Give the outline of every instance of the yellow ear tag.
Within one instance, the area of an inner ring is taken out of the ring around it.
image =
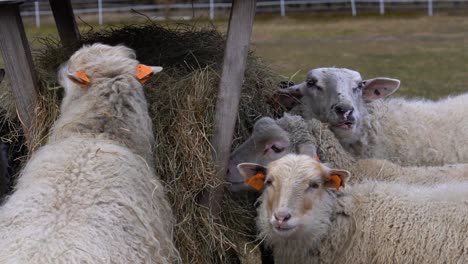
[[[340,177],[337,175],[330,175],[328,178],[329,181],[332,182],[334,188],[338,191],[341,186],[345,187],[344,186],[344,184]]]
[[[86,88],[90,82],[90,80],[88,76],[86,75],[84,71],[80,70],[75,73],[75,78],[76,76],[77,80],[82,88]]]
[[[259,191],[262,189],[264,182],[265,176],[262,172],[258,172],[257,174],[250,178],[246,180],[246,183],[250,186],[257,191]]]
[[[143,84],[147,81],[149,80],[149,79],[153,74],[153,69],[150,67],[142,64],[138,64],[136,70],[136,76],[142,85]]]

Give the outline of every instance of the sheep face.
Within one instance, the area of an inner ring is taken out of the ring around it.
[[[366,113],[365,102],[382,98],[391,94],[397,90],[400,84],[399,80],[386,78],[378,78],[367,80],[362,80],[360,73],[352,70],[340,68],[317,68],[308,72],[306,81],[298,85],[285,89],[282,93],[289,93],[294,96],[303,95],[304,113],[308,119],[312,118],[316,118],[323,122],[329,123],[334,133],[340,138],[349,138],[358,133],[362,122],[362,115]]]
[[[270,242],[280,239],[299,239],[303,237],[320,239],[326,230],[326,224],[329,220],[332,208],[333,197],[329,193],[343,185],[349,176],[349,171],[330,169],[306,155],[298,155],[290,154],[269,164],[266,168],[258,164],[246,163],[239,164],[238,168],[240,172],[248,181],[264,173],[263,188],[257,223],[262,233]]]
[[[289,134],[276,124],[275,120],[265,117],[257,121],[254,126],[252,134],[247,140],[232,153],[230,157],[228,175],[227,174],[228,187],[230,191],[235,192],[251,189],[245,183],[244,178],[239,173],[237,169],[237,165],[243,162],[252,162],[265,165],[274,160],[278,159],[291,152],[290,145]]]
[[[265,117],[260,119],[255,123],[252,134],[248,139],[231,154],[229,162],[229,168],[227,176],[228,188],[231,192],[236,192],[248,190],[253,190],[245,183],[244,179],[237,169],[237,165],[244,162],[250,162],[259,164],[265,166],[272,161],[276,160],[290,153],[302,153],[314,156],[316,152],[316,147],[312,144],[306,144],[304,143],[294,147],[292,135],[277,124],[276,121],[269,117]]]

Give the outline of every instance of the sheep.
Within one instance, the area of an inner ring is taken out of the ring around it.
[[[237,165],[244,162],[253,162],[265,166],[269,163],[280,158],[289,153],[314,155],[318,153],[322,161],[335,167],[346,168],[354,175],[352,181],[371,179],[428,185],[443,182],[468,180],[468,164],[458,164],[439,166],[402,166],[386,160],[378,159],[359,159],[345,150],[328,126],[315,119],[305,121],[302,117],[286,114],[282,118],[275,120],[268,117],[261,118],[255,123],[252,135],[231,154],[227,177],[228,187],[231,192],[239,192],[253,189],[245,183],[243,178],[236,169]]]
[[[362,80],[360,73],[349,69],[333,68],[317,68],[308,72],[306,82],[281,90],[282,95],[289,94],[297,98],[302,97],[299,109],[294,109],[295,113],[299,112],[307,119],[316,118],[324,122],[329,123],[332,130],[346,149],[361,158],[377,158],[388,159],[402,165],[442,165],[468,162],[468,119],[467,110],[468,93],[450,97],[437,101],[396,98],[380,100],[396,91],[400,84],[399,80],[387,78],[377,78],[366,80]]]
[[[58,79],[65,91],[58,120],[54,123],[48,142],[33,154],[20,174],[15,191],[0,208],[0,263],[172,263],[181,259],[172,241],[173,215],[160,180],[155,176],[152,158],[153,133],[147,105],[141,83],[158,69],[139,65],[133,50],[124,46],[110,46],[102,44],[95,44],[79,48],[59,70]],[[137,67],[143,67],[146,72],[143,76]]]
[[[272,247],[275,263],[458,263],[468,263],[468,220],[466,216],[468,212],[468,181],[457,183],[428,186],[424,187],[391,182],[367,181],[352,185],[346,183],[351,174],[346,170],[331,169],[316,161],[309,155],[289,154],[265,166],[253,163],[243,163],[238,166],[240,173],[248,180],[261,182],[263,186],[256,219],[261,238]]]

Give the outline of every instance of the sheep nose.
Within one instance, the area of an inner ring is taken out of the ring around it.
[[[279,224],[282,224],[283,222],[287,222],[291,217],[289,210],[285,209],[281,210],[277,210],[274,214],[274,216],[276,220]]]
[[[347,119],[349,115],[350,117],[355,109],[350,105],[344,104],[339,104],[334,107],[334,109],[337,114],[337,115],[341,117],[341,116],[345,119]]]

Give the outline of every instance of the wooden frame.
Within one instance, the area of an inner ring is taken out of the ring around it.
[[[38,85],[28,41],[25,34],[23,25],[19,10],[19,5],[24,1],[0,1],[0,46],[5,64],[6,72],[10,78],[12,91],[16,102],[16,106],[18,115],[23,127],[27,142],[29,142],[29,132],[35,116],[35,109],[37,104],[38,92]]]
[[[230,16],[221,79],[219,86],[215,120],[215,129],[214,136],[212,140],[213,150],[213,157],[216,168],[216,176],[220,181],[225,182],[225,180],[231,149],[241,91],[249,48],[250,39],[252,31],[256,5],[256,0],[247,1],[243,0],[233,0]],[[203,198],[202,203],[208,207],[214,217],[218,216],[222,208],[222,201],[224,189],[224,185],[213,187]]]

